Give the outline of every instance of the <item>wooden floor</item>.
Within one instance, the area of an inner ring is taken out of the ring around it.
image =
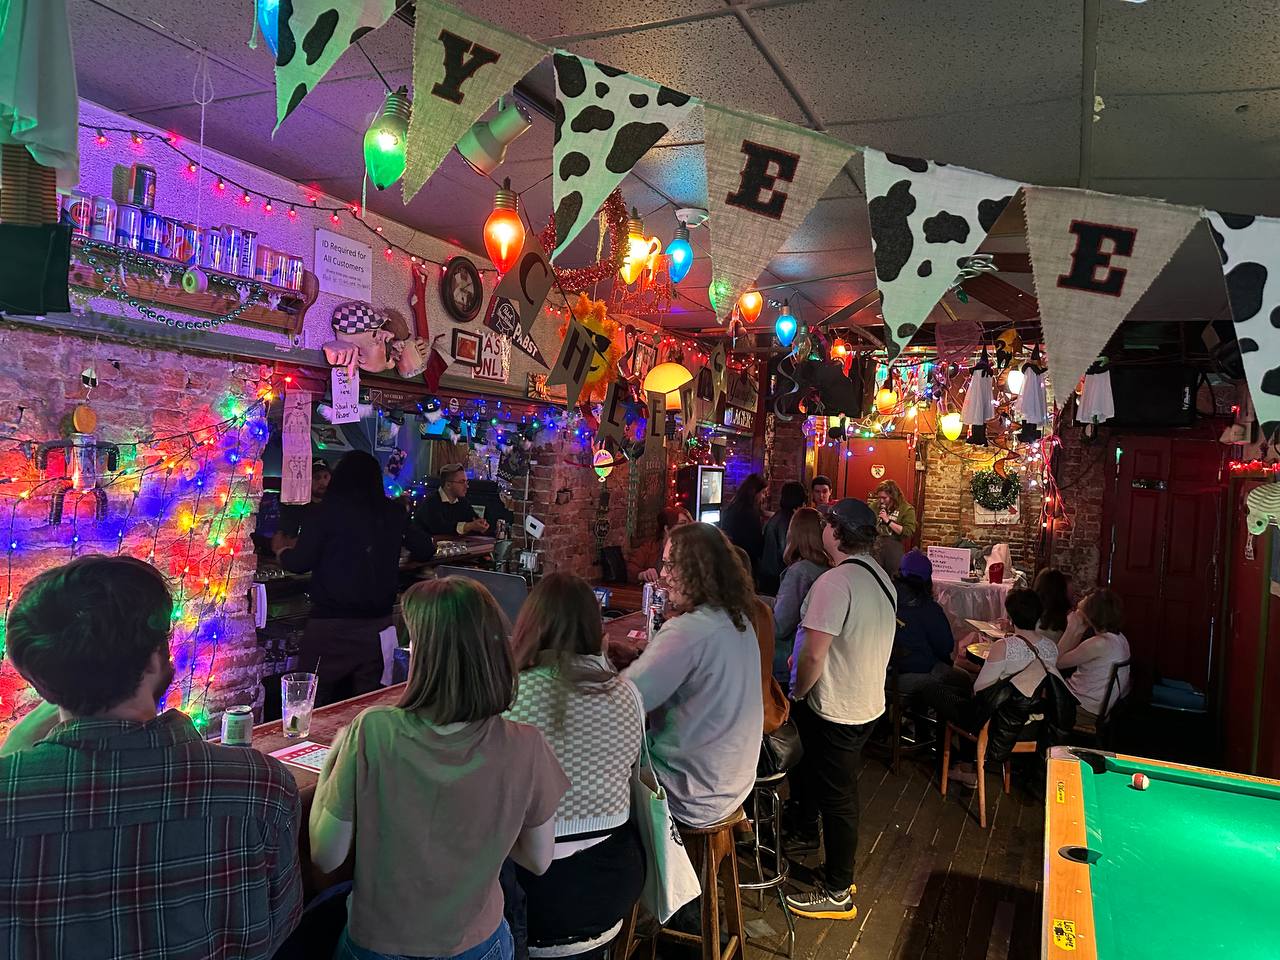
[[[985,831],[978,826],[976,792],[960,787],[943,801],[932,760],[902,760],[900,774],[892,774],[879,759],[866,758],[859,782],[861,809],[859,854],[855,876],[858,916],[853,922],[796,919],[797,935],[794,956],[798,960],[885,960],[902,958],[940,960],[1033,960],[1038,957],[1044,805],[1015,784],[1011,797],[1002,794],[998,776],[988,778],[989,827]],[[755,893],[743,894],[748,929],[761,933],[749,938],[748,957],[753,960],[785,955],[787,925],[775,893],[763,914],[755,908]],[[818,853],[793,866],[793,879],[803,881],[822,858]]]

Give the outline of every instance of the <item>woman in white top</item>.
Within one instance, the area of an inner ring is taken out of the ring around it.
[[[1078,721],[1095,722],[1129,692],[1131,677],[1129,667],[1119,668],[1116,687],[1110,691],[1109,702],[1105,703],[1114,665],[1130,659],[1130,647],[1126,638],[1120,631],[1122,620],[1122,604],[1118,595],[1110,589],[1102,588],[1090,592],[1072,612],[1058,649],[1058,665],[1061,669],[1076,668],[1066,683],[1079,702]],[[1088,631],[1093,635],[1083,639]]]

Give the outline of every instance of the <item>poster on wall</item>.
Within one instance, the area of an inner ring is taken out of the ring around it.
[[[1019,503],[1016,502],[1004,510],[990,510],[976,503],[974,505],[974,516],[976,525],[1015,525],[1021,522]]]
[[[478,362],[473,369],[473,378],[496,382],[504,383],[508,381],[511,344],[510,339],[491,330],[485,330],[483,337]]]
[[[282,454],[281,502],[288,504],[310,503],[311,498],[312,451],[311,436],[311,393],[299,390],[286,390],[283,401],[281,442]]]
[[[372,297],[372,247],[322,228],[317,228],[315,238],[314,264],[320,292],[334,294],[346,299],[369,303]]]

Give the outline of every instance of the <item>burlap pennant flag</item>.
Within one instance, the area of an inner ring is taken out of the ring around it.
[[[415,12],[413,83],[415,98],[407,138],[408,159],[403,184],[403,198],[407,204],[431,176],[459,139],[503,93],[507,92],[547,54],[549,48],[470,16],[439,0],[418,0]]]
[[[625,438],[628,387],[618,379],[610,383],[603,403],[595,436],[595,445],[606,446],[612,440],[611,450],[618,450]]]
[[[503,276],[495,290],[495,296],[506,298],[515,304],[519,310],[521,320],[526,330],[531,329],[549,293],[556,281],[538,236],[531,231],[526,233],[520,253],[513,267]]]
[[[557,51],[554,56],[558,105],[553,163],[553,198],[558,242],[553,258],[566,248],[592,219],[596,211],[641,157],[661,138],[686,118],[696,103],[691,97],[655,82],[573,54]]]
[[[1256,416],[1264,437],[1273,442],[1280,441],[1280,219],[1206,211],[1206,215],[1218,247],[1241,355]]]
[[[607,360],[595,347],[593,334],[576,319],[570,318],[559,356],[546,381],[548,386],[564,384],[566,388],[566,409],[571,409],[576,405],[588,375],[594,366],[606,364]]]
[[[723,341],[719,341],[708,361],[708,368],[711,373],[713,391],[711,417],[718,416],[721,399],[727,388],[727,377],[728,371],[727,350]]]
[[[1052,376],[1058,407],[1073,393],[1076,384],[1104,347],[1112,334],[1161,271],[1199,219],[1199,211],[1156,201],[1059,188],[1025,187],[1024,191],[1027,233],[1047,355],[1048,370]]]
[[[713,268],[714,309],[719,317],[726,318],[742,293],[750,289],[775,253],[797,228],[853,153],[854,148],[829,136],[769,118],[742,114],[707,104],[705,108],[705,150]]]
[[[666,400],[665,395],[650,391],[647,395],[647,420],[646,435],[642,459],[648,460],[652,457],[660,456],[664,450],[666,427]]]
[[[323,78],[349,46],[365,34],[384,25],[396,10],[396,0],[291,0],[290,4],[282,4],[278,24],[278,51],[275,70],[277,99],[277,122],[272,134],[306,96]]]
[[[866,191],[878,286],[881,293],[889,360],[897,356],[922,326],[931,311],[957,278],[960,262],[974,253],[1021,184],[969,169],[865,149],[864,154]]]
[[[682,429],[682,434],[686,439],[695,435],[697,423],[696,377],[681,387],[679,391],[679,395]]]

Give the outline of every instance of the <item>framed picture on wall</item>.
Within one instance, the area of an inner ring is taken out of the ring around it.
[[[455,362],[468,366],[475,367],[480,363],[482,343],[479,335],[455,328],[452,333],[452,347],[451,351]]]
[[[642,380],[657,362],[658,351],[656,345],[642,339],[635,344],[635,353],[632,368],[636,375]]]
[[[317,449],[328,451],[350,451],[352,447],[347,441],[340,427],[332,424],[312,424],[311,429],[313,446]]]

